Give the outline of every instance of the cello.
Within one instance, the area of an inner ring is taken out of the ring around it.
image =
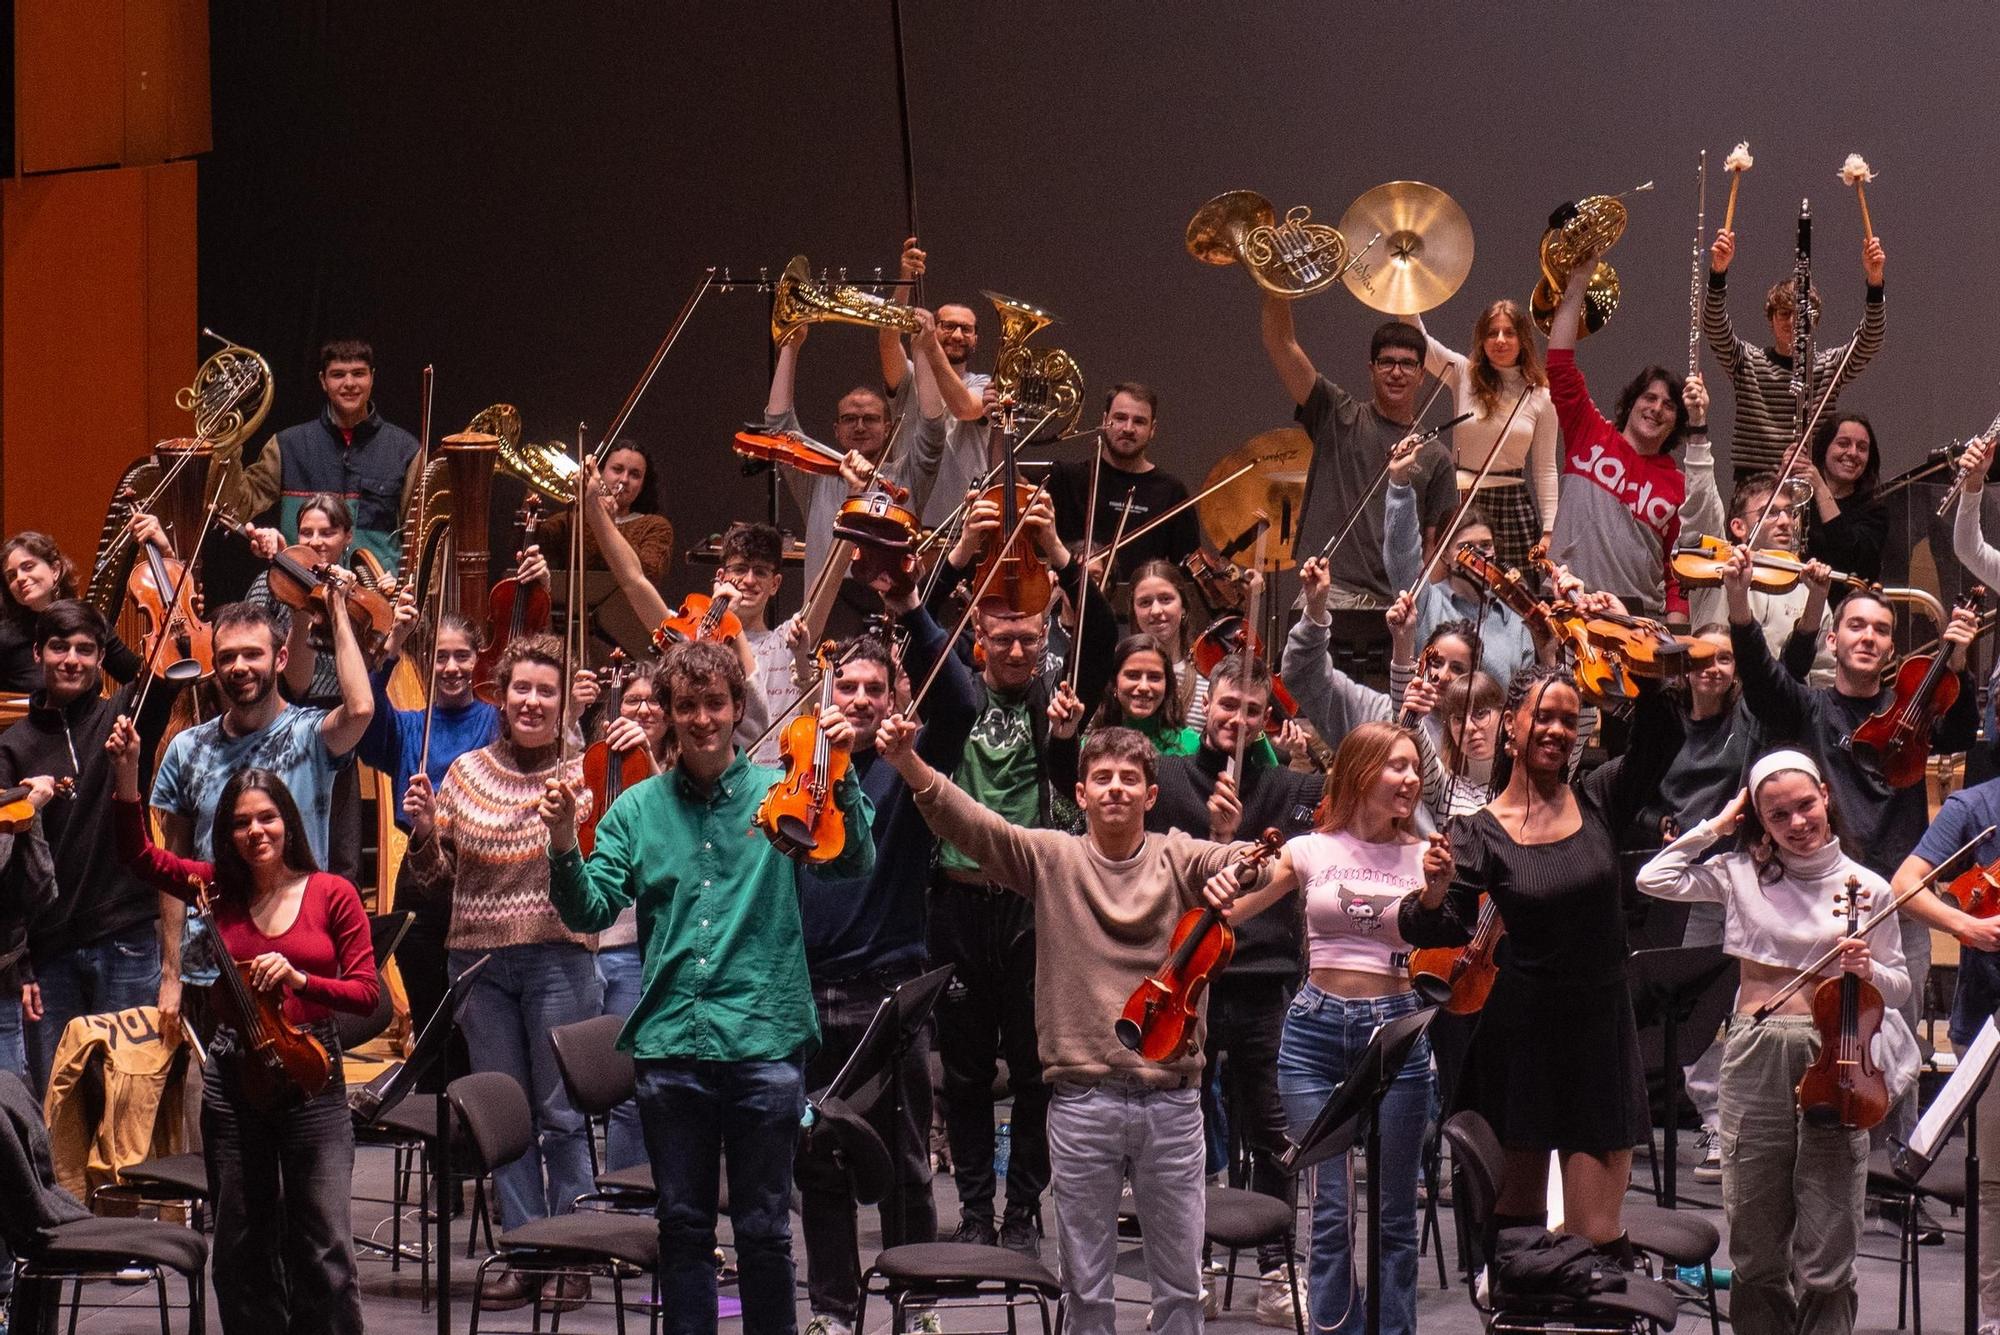
[[[1933,725],[1956,704],[1959,693],[1959,679],[1948,667],[1952,647],[1940,644],[1932,654],[1911,656],[1899,666],[1894,683],[1894,698],[1889,705],[1857,726],[1842,743],[1893,788],[1907,788],[1921,781],[1930,753]],[[1987,591],[1977,584],[1955,603],[1956,608],[1976,611]]]
[[[244,962],[232,958],[214,921],[208,886],[196,877],[189,877],[196,913],[214,944],[220,978],[212,993],[221,1020],[235,1030],[239,1040],[236,1070],[246,1102],[263,1113],[279,1113],[310,1101],[325,1089],[331,1075],[331,1059],[319,1039],[283,1015],[284,988],[262,991],[252,988],[243,974]]]
[[[606,740],[600,739],[587,747],[582,758],[582,783],[592,797],[588,811],[580,815],[577,832],[579,850],[587,858],[594,851],[594,828],[621,792],[658,773],[650,746],[639,746],[622,752],[614,751]],[[606,722],[621,717],[625,690],[638,670],[621,648],[613,648],[604,671],[607,684],[604,702]]]
[[[1812,1000],[1812,1019],[1820,1037],[1820,1050],[1796,1087],[1802,1118],[1813,1127],[1869,1130],[1882,1121],[1889,1108],[1886,1079],[1871,1057],[1871,1045],[1883,1022],[1885,1001],[1874,984],[1844,969],[1838,978],[1820,982]],[[1850,934],[1859,928],[1866,895],[1857,877],[1849,876],[1844,894],[1836,894],[1835,917],[1846,916]]]
[[[547,631],[550,622],[551,594],[545,582],[524,585],[516,574],[494,583],[487,602],[490,619],[486,647],[479,652],[474,668],[475,692],[490,702],[497,697],[497,669],[500,656],[514,639]],[[532,491],[527,494],[516,517],[520,529],[522,550],[535,544],[541,522],[541,498]]]
[[[1185,912],[1172,935],[1170,953],[1157,972],[1147,977],[1132,993],[1113,1029],[1120,1043],[1149,1061],[1168,1062],[1193,1051],[1202,997],[1212,977],[1226,968],[1234,953],[1235,933],[1219,910],[1207,906]],[[1240,887],[1246,889],[1262,866],[1282,848],[1283,838],[1277,829],[1266,829],[1233,865]]]

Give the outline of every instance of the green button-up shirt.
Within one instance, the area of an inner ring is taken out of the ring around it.
[[[597,826],[594,851],[586,862],[575,849],[553,857],[550,895],[565,924],[580,932],[600,931],[634,903],[644,966],[642,997],[619,1037],[619,1047],[642,1059],[778,1060],[817,1040],[818,1029],[805,958],[795,865],[751,826],[755,810],[781,772],[754,763],[740,752],[707,793],[698,789],[678,766],[622,792]],[[864,876],[873,864],[872,807],[850,770],[832,794],[847,823],[844,852],[821,870],[833,877]]]

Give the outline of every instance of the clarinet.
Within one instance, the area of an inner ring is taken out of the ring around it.
[[[1806,437],[1813,424],[1812,388],[1814,352],[1813,329],[1814,323],[1811,299],[1811,217],[1808,202],[1802,198],[1797,227],[1797,240],[1793,287],[1795,305],[1793,363],[1790,387],[1795,399],[1793,443],[1782,460],[1777,492],[1784,495],[1795,484],[1792,475],[1799,458],[1810,448]]]
[[[1690,309],[1690,330],[1688,344],[1688,374],[1691,378],[1699,372],[1699,345],[1701,330],[1701,308],[1703,303],[1704,273],[1703,240],[1705,228],[1706,148],[1701,150],[1698,172],[1698,215],[1693,244],[1691,263]]]

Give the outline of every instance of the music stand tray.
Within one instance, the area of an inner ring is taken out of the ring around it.
[[[368,1121],[376,1120],[402,1101],[444,1053],[473,981],[490,961],[490,953],[478,958],[454,979],[421,1030],[408,1058],[352,1093],[349,1102],[353,1115]]]
[[[1439,1010],[1434,1005],[1379,1026],[1347,1079],[1333,1091],[1303,1135],[1278,1158],[1282,1169],[1294,1174],[1351,1150],[1366,1124],[1365,1149],[1368,1203],[1368,1243],[1367,1330],[1381,1329],[1381,1151],[1379,1105]]]
[[[1665,1090],[1664,1145],[1660,1152],[1662,1172],[1658,1204],[1670,1209],[1678,1207],[1678,1105],[1684,1078],[1678,1036],[1683,1025],[1713,1037],[1732,1009],[1739,972],[1737,962],[1719,943],[1640,950],[1628,956],[1628,983],[1636,1018],[1643,1029],[1656,1020],[1663,1030]]]

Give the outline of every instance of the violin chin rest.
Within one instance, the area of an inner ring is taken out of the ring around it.
[[[1114,1023],[1114,1033],[1122,1045],[1128,1049],[1135,1052],[1139,1050],[1142,1038],[1142,1030],[1138,1024],[1127,1018],[1122,1017]]]

